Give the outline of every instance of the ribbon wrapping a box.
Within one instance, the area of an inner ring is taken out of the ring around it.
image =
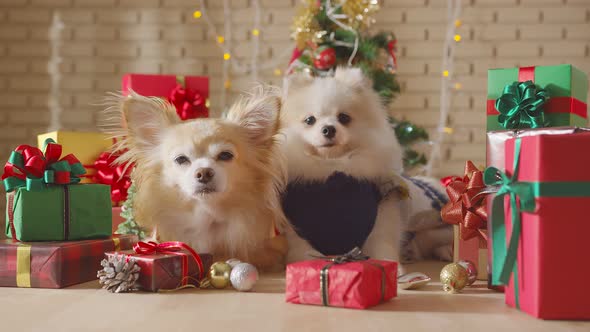
[[[183,120],[205,117],[209,115],[207,103],[209,96],[209,77],[188,76],[162,75],[130,74],[125,74],[122,80],[122,90],[125,95],[131,90],[138,94],[145,96],[159,97],[168,101],[175,106],[179,118]]]
[[[156,292],[159,290],[170,290],[189,285],[199,286],[199,282],[209,269],[212,264],[212,256],[209,254],[197,254],[189,247],[179,242],[165,242],[160,244],[140,242],[134,246],[134,250],[108,252],[104,254],[108,257],[115,255],[127,255],[130,259],[134,259],[141,269],[137,283],[140,290]]]
[[[111,186],[111,199],[114,206],[120,205],[127,197],[127,190],[130,185],[130,174],[132,167],[127,167],[127,165],[115,165],[116,158],[120,156],[121,152],[111,150],[116,141],[105,134],[93,132],[80,132],[56,131],[54,132],[38,135],[38,147],[41,149],[47,139],[53,139],[56,143],[61,145],[63,150],[63,154],[74,154],[80,161],[86,170],[86,174],[81,177],[83,183],[90,183],[105,184]]]
[[[362,309],[374,306],[391,299],[397,296],[397,263],[392,261],[385,261],[372,259],[340,263],[336,263],[322,259],[318,259],[288,264],[286,271],[286,303],[318,305]]]
[[[94,280],[96,279],[96,273],[101,267],[100,261],[104,258],[104,252],[115,250],[128,250],[137,240],[136,235],[116,235],[111,238],[92,240],[60,242],[47,242],[35,243],[15,242],[11,240],[0,240],[0,286],[9,287],[59,288]]]
[[[590,231],[586,207],[590,204],[590,174],[587,169],[590,164],[590,154],[583,152],[590,151],[590,132],[572,134],[540,135],[511,139],[506,142],[505,166],[501,168],[489,167],[483,177],[487,185],[499,185],[499,191],[493,199],[491,216],[493,257],[492,283],[497,284],[506,284],[505,293],[506,303],[536,317],[546,319],[590,319],[590,286],[582,280],[590,274],[590,265],[582,261],[588,254],[587,238]]]
[[[104,185],[86,184],[77,184],[86,172],[80,161],[72,153],[62,157],[63,148],[51,139],[47,139],[44,144],[44,151],[32,146],[20,145],[11,154],[5,165],[2,180],[7,193],[6,220],[6,235],[14,240],[25,241],[50,241],[73,240],[107,237],[111,235],[112,215],[109,187]]]
[[[91,183],[96,171],[93,166],[95,162],[102,153],[110,149],[114,141],[104,134],[95,132],[82,132],[60,131],[56,131],[48,133],[37,135],[38,144],[38,148],[42,149],[47,139],[53,139],[56,143],[61,145],[63,150],[62,155],[74,154],[86,169],[87,173],[82,179],[82,183]]]
[[[106,237],[112,235],[112,211],[109,187],[104,185],[86,184],[53,186],[40,191],[29,191],[25,188],[18,188],[15,192],[7,194],[7,213],[6,236],[21,241],[55,241],[88,239]]]
[[[575,126],[587,126],[587,104],[588,78],[583,72],[568,64],[561,65],[495,69],[489,69],[488,74],[487,103],[487,130],[515,129],[506,127],[510,117],[518,117],[524,120],[517,128],[540,127]],[[539,92],[530,84],[526,85],[525,81],[532,81],[537,88],[544,89],[544,92]],[[503,98],[500,109],[496,108],[496,99]],[[516,82],[522,82],[518,87],[506,88]],[[504,114],[504,118],[499,120],[500,114]]]
[[[563,135],[590,131],[588,128],[566,127],[547,127],[549,128],[525,129],[491,131],[487,133],[486,158],[486,163],[487,167],[495,167],[502,170],[505,166],[505,151],[506,142],[513,138],[520,138],[543,135]],[[488,248],[488,274],[491,275],[493,268],[493,249],[490,245]],[[488,223],[488,240],[491,244],[494,235],[491,228],[491,223]],[[491,211],[493,195],[487,196],[488,204],[488,215],[491,215]],[[491,278],[488,278],[488,283],[491,287]]]

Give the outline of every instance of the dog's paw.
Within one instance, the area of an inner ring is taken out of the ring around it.
[[[443,261],[452,261],[453,259],[453,246],[450,244],[446,245],[445,245],[435,248],[433,253],[435,257]]]

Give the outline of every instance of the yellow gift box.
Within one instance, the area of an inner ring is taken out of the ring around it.
[[[62,156],[73,154],[78,158],[87,171],[88,177],[83,178],[82,183],[86,183],[90,182],[90,177],[96,173],[92,167],[94,163],[98,158],[101,153],[110,149],[113,144],[113,139],[103,133],[93,132],[54,131],[52,132],[38,135],[38,146],[41,150],[46,139],[51,138],[58,144],[62,144]]]

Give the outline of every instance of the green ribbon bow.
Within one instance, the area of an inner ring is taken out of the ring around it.
[[[492,265],[492,285],[507,285],[513,272],[514,274],[514,291],[516,307],[519,308],[519,296],[518,273],[516,264],[517,258],[517,253],[522,226],[521,217],[521,212],[535,213],[536,209],[536,198],[541,197],[590,197],[590,182],[517,182],[520,163],[521,139],[517,138],[515,142],[514,150],[513,175],[509,176],[495,167],[488,167],[484,172],[484,181],[486,185],[499,187],[498,191],[493,199],[491,215],[493,260]],[[508,246],[506,246],[506,235],[504,201],[504,195],[509,195],[510,199],[512,230]]]
[[[16,148],[11,154],[4,168],[4,173],[2,177],[3,183],[7,192],[11,192],[22,187],[29,191],[39,191],[44,189],[51,184],[63,185],[79,183],[81,180],[80,176],[86,173],[85,169],[77,158],[72,154],[66,156],[60,159],[62,149],[61,145],[57,144],[51,139],[47,139],[44,144],[44,153],[36,147],[26,145],[22,145]]]
[[[531,80],[523,82],[515,82],[504,87],[502,95],[495,101],[495,106],[499,113],[498,121],[503,128],[510,129],[533,128],[541,128],[546,126],[544,118],[543,106],[549,98],[548,93],[543,89],[537,87]]]

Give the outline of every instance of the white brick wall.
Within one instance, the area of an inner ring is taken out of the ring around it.
[[[9,150],[22,143],[35,144],[35,135],[48,126],[47,96],[50,86],[47,65],[50,48],[47,35],[53,11],[59,11],[66,25],[61,53],[64,59],[61,68],[63,75],[62,93],[63,123],[67,129],[94,130],[98,108],[89,105],[109,91],[120,90],[120,76],[126,72],[167,73],[209,75],[211,79],[213,114],[218,114],[221,89],[221,54],[203,21],[194,19],[191,14],[198,6],[197,0],[0,0],[0,160],[6,160]],[[556,63],[571,63],[590,73],[590,0],[464,0],[460,32],[463,38],[457,48],[455,76],[464,88],[454,96],[449,122],[455,132],[445,137],[443,156],[447,158],[437,169],[440,175],[462,171],[464,159],[472,159],[479,164],[484,164],[484,117],[487,68]],[[423,125],[432,132],[438,120],[442,44],[444,38],[445,0],[381,0],[382,8],[376,16],[376,28],[394,31],[399,39],[399,79],[403,91],[392,107],[392,113]],[[267,61],[287,47],[294,46],[289,39],[291,20],[299,0],[262,0],[261,62]],[[251,0],[232,0],[233,53],[236,58],[249,60],[253,9]],[[209,11],[219,31],[223,31],[223,14],[222,1],[208,0]],[[233,84],[229,96],[233,98],[250,83],[248,76],[232,75]],[[259,75],[264,81],[280,83],[271,69]]]

